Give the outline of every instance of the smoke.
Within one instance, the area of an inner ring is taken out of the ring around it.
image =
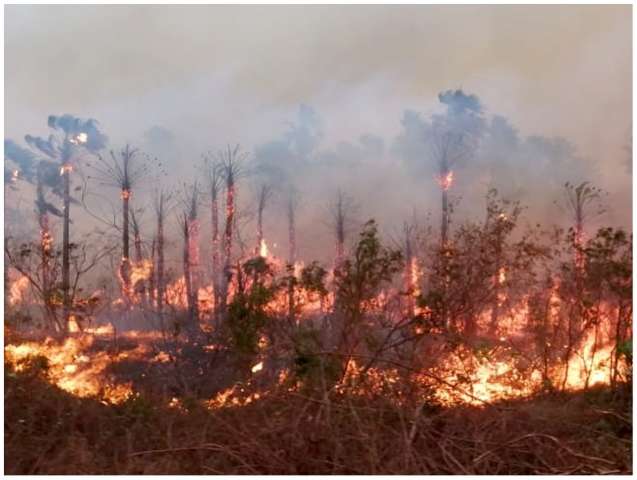
[[[98,122],[93,119],[83,120],[67,113],[61,116],[50,115],[48,118],[48,126],[56,130],[60,130],[71,137],[75,137],[81,134],[86,134],[86,140],[84,147],[88,150],[95,153],[104,148],[108,140],[107,136],[100,130]]]
[[[308,105],[300,104],[298,111],[296,121],[288,123],[288,127],[280,137],[260,145],[256,147],[253,162],[253,168],[256,173],[265,177],[269,183],[278,187],[288,186],[296,182],[303,177],[311,163],[312,158],[324,137],[323,126],[323,121],[315,110]]]
[[[27,134],[25,140],[32,150],[22,147],[9,138],[4,141],[5,153],[5,158],[15,163],[18,167],[19,177],[34,185],[49,187],[52,193],[59,197],[63,197],[63,184],[60,172],[60,165],[69,148],[76,147],[68,142],[69,138],[76,139],[81,135],[84,141],[80,145],[90,152],[95,153],[105,147],[107,140],[106,135],[100,130],[98,122],[93,119],[84,120],[69,114],[65,114],[61,116],[49,115],[47,124],[49,128],[65,133],[65,137],[61,139],[52,133],[47,139]],[[41,213],[46,211],[58,216],[62,216],[60,210],[52,204],[47,201],[42,193],[36,203]],[[5,167],[5,184],[14,181],[14,174]],[[38,156],[33,150],[43,154],[51,160]],[[76,199],[70,198],[73,203],[79,203]]]
[[[63,132],[66,135],[61,139],[52,134],[47,139],[27,134],[24,139],[31,147],[53,159],[60,160],[62,154],[65,149],[70,148],[69,139],[77,144],[77,139],[82,135],[82,147],[92,153],[96,153],[105,147],[108,139],[106,135],[99,129],[99,125],[97,121],[93,119],[84,120],[69,114],[65,114],[61,116],[49,115],[47,124],[51,129]]]
[[[25,140],[31,147],[36,149],[43,153],[49,157],[55,159],[58,155],[58,143],[53,135],[50,135],[48,139],[46,140],[40,137],[35,137],[30,134],[25,135]]]
[[[40,160],[32,151],[22,147],[12,140],[8,139],[4,141],[4,146],[5,158],[15,163],[19,168],[20,175],[26,180],[32,182],[36,173],[37,164]],[[12,172],[8,180],[5,169],[5,183],[12,180],[13,177]]]
[[[143,141],[144,149],[149,155],[173,158],[177,156],[176,136],[168,129],[159,125],[155,125],[143,133]]]

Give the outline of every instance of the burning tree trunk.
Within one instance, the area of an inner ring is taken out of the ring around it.
[[[225,223],[223,241],[224,263],[221,293],[219,301],[219,312],[225,313],[227,302],[229,287],[232,277],[232,259],[233,229],[235,221],[236,181],[240,173],[240,164],[245,155],[239,152],[240,147],[237,144],[233,150],[229,145],[226,151],[219,154],[219,159],[223,169],[226,190]]]
[[[131,280],[130,276],[132,267],[131,268],[129,241],[129,215],[131,191],[131,179],[130,170],[131,162],[137,150],[132,149],[127,144],[121,153],[121,160],[120,179],[119,184],[121,189],[122,209],[122,260],[120,268],[120,274],[122,282],[122,288],[123,296],[130,301],[132,295]],[[117,159],[113,156],[114,163],[118,165]]]
[[[133,186],[148,174],[149,168],[146,163],[137,161],[138,150],[127,144],[118,154],[110,150],[110,161],[98,155],[99,162],[91,168],[97,173],[96,177],[104,184],[114,186],[119,189],[122,202],[122,258],[119,271],[120,278],[122,285],[122,295],[128,302],[132,300],[133,291],[131,283],[132,264],[130,257],[130,202]]]
[[[62,134],[58,136],[50,135],[48,139],[26,135],[25,140],[30,146],[52,159],[59,161],[62,180],[63,204],[64,208],[63,215],[62,270],[62,296],[64,329],[68,328],[68,322],[71,316],[72,300],[70,273],[70,207],[71,199],[70,190],[72,163],[75,150],[83,149],[88,152],[95,153],[103,147],[106,141],[106,136],[101,133],[95,120],[82,120],[69,115],[58,116],[50,115],[47,120],[48,127]]]
[[[405,222],[403,227],[404,235],[404,262],[403,278],[405,293],[405,304],[406,315],[412,318],[415,314],[415,299],[419,294],[419,277],[417,261],[413,251],[413,226]]]
[[[262,185],[259,190],[258,195],[257,222],[257,243],[255,251],[255,255],[259,255],[264,247],[263,215],[268,201],[272,195],[272,188],[268,185]]]
[[[141,234],[138,219],[135,214],[134,210],[130,210],[130,219],[133,232],[135,263],[139,269],[143,266],[144,260],[143,255]],[[141,294],[142,303],[146,305],[147,295],[146,278],[140,278],[136,280],[135,284],[131,286],[134,292]]]
[[[564,185],[567,207],[572,215],[573,223],[573,238],[572,243],[574,251],[573,267],[574,277],[573,301],[568,315],[566,351],[564,355],[565,373],[563,387],[565,387],[568,374],[570,357],[581,332],[585,309],[584,298],[585,259],[584,246],[585,237],[584,224],[590,213],[589,209],[595,201],[600,202],[601,190],[593,186],[588,182],[584,182],[576,186],[568,182]],[[598,203],[598,210],[595,214],[600,215],[604,211],[602,206]]]
[[[219,192],[221,184],[221,176],[218,162],[209,156],[206,160],[206,169],[208,176],[211,200],[211,254],[212,262],[211,274],[215,307],[215,323],[217,323],[216,313],[221,293],[220,290],[220,242],[219,219]]]
[[[125,298],[130,300],[131,294],[130,276],[131,272],[131,266],[129,250],[129,208],[130,190],[122,190],[121,194],[122,196],[122,259],[120,267],[120,275],[122,283],[122,293]]]

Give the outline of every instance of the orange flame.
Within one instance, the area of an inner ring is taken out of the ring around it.
[[[447,190],[451,187],[453,183],[454,175],[453,171],[449,171],[446,175],[437,177],[437,180],[441,188],[446,191]]]

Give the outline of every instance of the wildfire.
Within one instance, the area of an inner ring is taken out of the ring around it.
[[[29,284],[29,279],[25,276],[20,276],[17,280],[13,282],[10,288],[9,295],[9,305],[12,306],[18,305],[22,302],[24,294]]]
[[[441,188],[445,191],[449,190],[452,185],[454,176],[453,171],[450,171],[445,175],[438,176],[437,180]]]
[[[102,351],[93,353],[89,356],[86,352],[93,344],[94,336],[84,336],[80,337],[69,337],[61,345],[49,338],[42,343],[28,342],[17,345],[5,345],[5,358],[13,367],[17,371],[22,371],[30,365],[33,358],[46,358],[46,375],[49,380],[58,387],[79,397],[98,397],[109,403],[120,403],[132,395],[131,383],[120,384],[109,381],[105,373],[108,366],[119,358],[112,358],[106,353]]]
[[[269,251],[265,240],[263,239],[261,239],[260,247],[259,252],[260,257],[265,258],[267,258],[269,255]]]
[[[133,264],[131,269],[130,278],[131,284],[134,289],[137,284],[141,282],[149,280],[153,270],[153,264],[151,260],[145,259],[140,262]]]
[[[78,145],[86,143],[88,139],[88,137],[87,133],[83,132],[82,132],[69,139],[69,141],[74,144]]]
[[[62,165],[62,166],[60,169],[60,176],[62,176],[66,173],[70,173],[69,174],[73,171],[73,169],[72,165],[67,163],[67,164]]]
[[[262,370],[263,370],[263,362],[261,361],[253,366],[251,369],[252,373],[256,373]]]

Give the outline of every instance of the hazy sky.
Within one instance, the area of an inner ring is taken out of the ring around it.
[[[460,86],[479,95],[488,108],[517,119],[520,128],[531,133],[566,135],[588,148],[613,137],[603,126],[624,135],[629,125],[631,98],[631,6],[625,6],[83,6],[5,6],[5,95],[7,135],[19,135],[25,127],[37,128],[37,120],[54,111],[97,116],[112,131],[129,122],[143,129],[143,122],[162,122],[161,111],[153,111],[152,98],[169,94],[182,105],[165,113],[165,122],[207,122],[213,128],[226,123],[233,109],[226,103],[235,98],[244,99],[238,109],[253,110],[253,114],[321,99],[328,101],[330,91],[368,88],[382,107],[404,98],[425,105],[442,89]],[[361,128],[380,119],[361,119]],[[219,92],[205,92],[202,83]]]
[[[160,126],[172,131],[180,160],[198,162],[203,151],[239,141],[249,150],[282,134],[302,102],[313,106],[323,118],[327,144],[369,133],[385,138],[388,146],[401,129],[402,112],[408,108],[428,114],[436,107],[438,91],[459,87],[480,97],[488,112],[506,116],[523,135],[564,136],[599,166],[602,187],[631,189],[625,165],[630,134],[632,97],[631,6],[299,6],[5,6],[5,137],[21,140],[25,133],[46,134],[46,115],[66,113],[98,119],[115,144],[125,141],[139,142],[151,127]]]

